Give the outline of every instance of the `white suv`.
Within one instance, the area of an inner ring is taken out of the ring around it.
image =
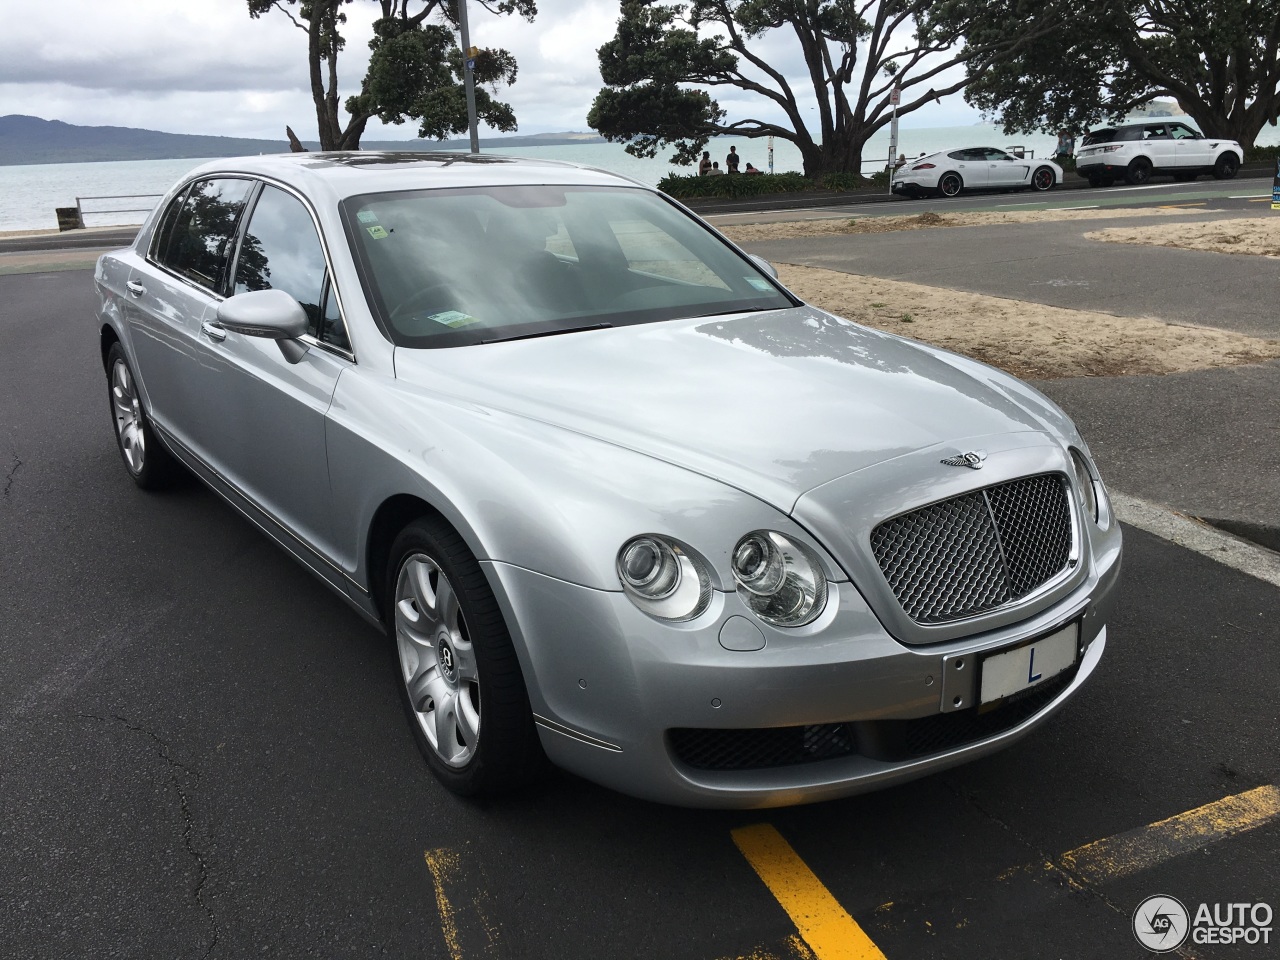
[[[1108,186],[1119,177],[1134,185],[1146,183],[1153,174],[1168,174],[1179,180],[1194,180],[1199,174],[1210,173],[1222,180],[1233,178],[1243,160],[1243,150],[1237,141],[1205,137],[1185,123],[1175,120],[1151,120],[1143,122],[1099,129],[1085,136],[1081,147],[1075,154],[1077,174],[1088,179],[1091,186]]]

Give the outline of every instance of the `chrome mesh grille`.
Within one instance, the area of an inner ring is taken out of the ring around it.
[[[882,523],[871,534],[871,548],[887,581],[908,616],[920,623],[942,623],[991,610],[1027,595],[1063,569],[1071,558],[1072,525],[1065,481],[1059,474],[1043,474],[993,486],[936,503]]]

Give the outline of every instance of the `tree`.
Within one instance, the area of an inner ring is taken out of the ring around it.
[[[1012,19],[1010,29],[982,43],[964,42],[969,18],[990,6],[1000,6],[1016,18],[1032,0],[829,0],[692,0],[687,4],[665,5],[649,0],[622,0],[616,36],[597,50],[605,86],[595,98],[587,123],[607,139],[625,143],[630,154],[649,157],[667,143],[676,146],[675,164],[692,163],[711,135],[774,136],[793,142],[801,152],[805,175],[860,171],[864,144],[891,119],[890,93],[895,86],[902,90],[899,116],[956,91],[1055,26],[1029,18]],[[759,96],[762,106],[786,119],[729,119],[708,88],[733,88]],[[803,62],[803,76],[791,78],[763,52],[773,30],[793,35]],[[815,98],[817,115],[811,128],[805,117],[808,96]],[[968,65],[968,78],[956,68]]]
[[[357,150],[366,125],[373,116],[395,125],[409,119],[420,122],[419,137],[439,139],[468,130],[464,88],[464,57],[456,42],[457,0],[377,0],[382,16],[375,22],[369,67],[358,94],[348,97],[343,105],[349,118],[344,125],[339,109],[337,62],[345,41],[340,31],[347,18],[343,8],[354,0],[247,0],[250,16],[256,19],[276,9],[307,35],[311,93],[315,105],[321,150]],[[475,58],[476,105],[478,118],[496,130],[516,130],[516,120],[510,105],[496,100],[483,86],[511,85],[516,79],[517,65],[513,56],[504,49],[480,49]],[[517,14],[532,22],[537,13],[536,0],[476,0],[488,12],[504,15]]]
[[[1175,99],[1206,136],[1234,139],[1251,147],[1265,123],[1274,123],[1280,110],[1280,0],[1101,0],[1086,17],[1074,2],[1050,0],[1033,15],[1060,23],[1059,33],[1039,39],[970,83],[965,99],[984,110],[1001,116],[1005,131],[1080,129],[1103,122],[1118,122],[1135,107],[1161,96]],[[980,17],[970,26],[974,36],[987,43],[1010,29],[998,16]]]

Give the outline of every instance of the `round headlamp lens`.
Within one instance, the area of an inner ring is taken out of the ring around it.
[[[625,546],[620,561],[621,576],[625,584],[644,596],[657,599],[670,594],[677,584],[679,577],[679,568],[671,549],[653,538],[637,538]]]
[[[616,564],[619,579],[626,593],[639,608],[658,619],[676,621],[688,620],[702,613],[708,607],[712,594],[710,579],[704,563],[676,541],[654,534],[637,536],[626,542],[618,552]]]
[[[803,545],[776,531],[755,531],[741,538],[732,553],[732,570],[740,595],[755,614],[768,623],[780,626],[799,626],[813,621],[825,608],[827,597],[827,579],[816,557]]]
[[[733,572],[736,580],[746,591],[759,596],[770,596],[778,591],[786,577],[786,569],[779,550],[765,535],[756,533],[744,537],[735,548],[733,556]]]

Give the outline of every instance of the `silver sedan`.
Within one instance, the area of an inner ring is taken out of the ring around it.
[[[1089,450],[1066,415],[1035,390],[984,364],[857,325],[804,304],[779,284],[774,271],[658,192],[623,178],[575,166],[481,156],[356,153],[287,155],[212,162],[177,183],[128,248],[103,256],[97,265],[98,329],[116,437],[128,474],[146,490],[192,472],[387,634],[410,727],[433,773],[458,794],[487,795],[530,782],[548,761],[630,794],[685,805],[756,807],[834,798],[926,774],[1003,748],[1045,721],[1078,691],[1102,658],[1121,557],[1121,534]]]

